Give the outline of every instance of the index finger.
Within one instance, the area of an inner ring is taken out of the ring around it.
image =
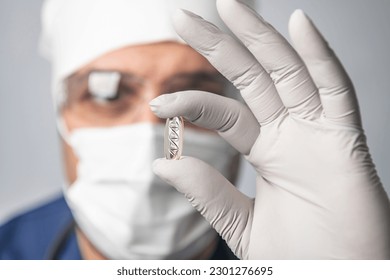
[[[192,47],[203,56],[223,75],[239,89],[245,101],[260,124],[264,125],[273,121],[286,110],[281,101],[272,80],[260,64],[244,46],[227,34],[224,33],[214,25],[206,21],[200,17],[190,12],[182,10],[178,10],[174,17],[174,25],[177,33]]]
[[[182,116],[195,125],[208,129],[215,130],[228,142],[237,150],[241,153],[247,155],[250,151],[260,132],[260,126],[248,108],[243,104],[233,99],[206,92],[196,91],[185,91],[162,95],[152,100],[150,104],[152,111],[158,116],[162,118],[168,118],[176,116]]]

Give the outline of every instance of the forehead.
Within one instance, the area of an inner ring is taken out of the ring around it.
[[[135,46],[130,46],[107,53],[96,59],[78,71],[79,74],[93,70],[115,70],[123,72],[127,72],[147,78],[155,80],[164,80],[179,73],[205,72],[216,73],[215,68],[201,55],[187,45],[175,42],[162,42]]]

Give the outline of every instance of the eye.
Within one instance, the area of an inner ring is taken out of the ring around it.
[[[112,93],[109,95],[107,95],[101,96],[94,93],[89,92],[89,97],[95,102],[101,104],[108,104],[117,100],[118,100],[119,96],[118,92]]]
[[[121,103],[130,103],[135,102],[136,99],[140,89],[137,85],[135,85],[120,83],[116,91],[114,92],[102,94],[99,95],[95,93],[89,92],[87,98],[91,100],[95,103],[101,105],[118,105]]]

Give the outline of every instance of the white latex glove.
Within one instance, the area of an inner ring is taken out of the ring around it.
[[[248,107],[234,100],[208,93],[191,91],[164,95],[151,102],[151,109],[160,117],[164,118],[182,115],[188,120],[199,126],[215,130],[241,152],[257,171],[256,199],[250,199],[241,193],[212,167],[197,159],[186,157],[179,160],[158,159],[154,163],[154,172],[182,192],[220,234],[238,257],[245,259],[383,259],[390,258],[390,211],[389,200],[382,186],[369,153],[361,123],[357,101],[352,84],[336,56],[310,20],[300,11],[294,12],[290,20],[289,28],[295,51],[278,32],[251,9],[237,0],[219,0],[217,4],[220,15],[226,24],[242,43],[223,33],[216,27],[196,15],[179,10],[173,19],[178,34],[208,60],[239,89]]]

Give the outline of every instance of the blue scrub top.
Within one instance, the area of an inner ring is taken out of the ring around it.
[[[81,258],[74,228],[74,221],[70,210],[63,197],[60,197],[44,205],[26,213],[16,217],[0,227],[0,259],[5,260],[18,260],[25,259],[32,260],[53,258],[58,259],[77,260]]]

